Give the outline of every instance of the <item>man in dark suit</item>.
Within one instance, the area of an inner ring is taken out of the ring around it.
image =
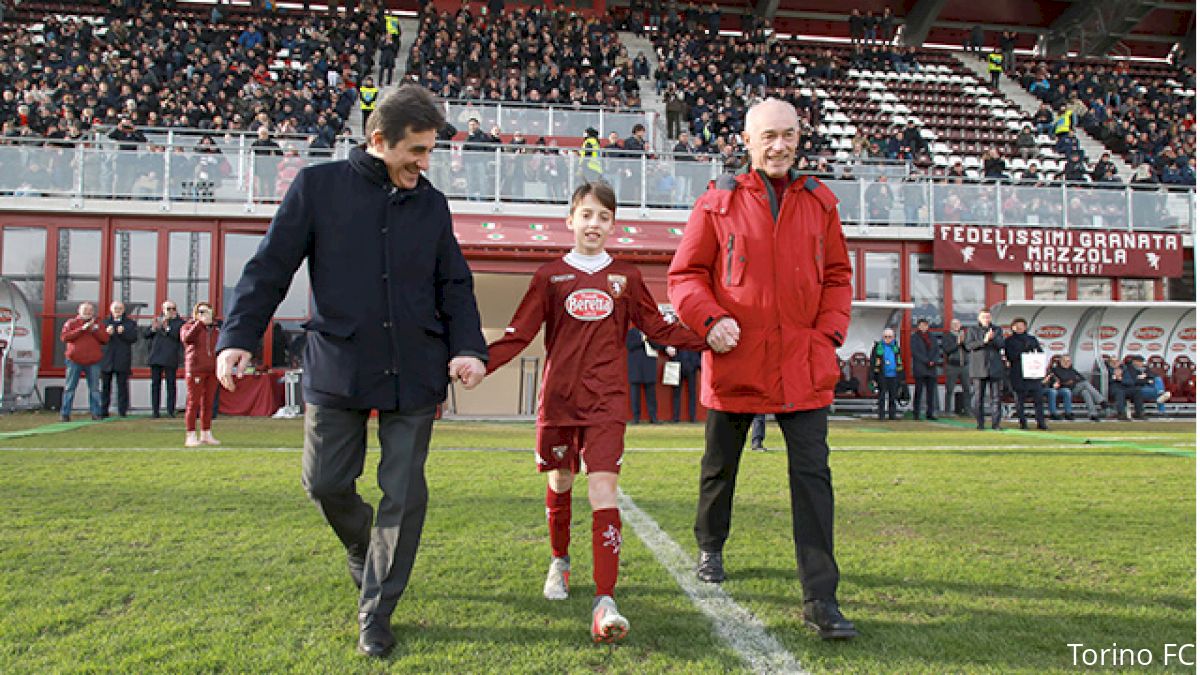
[[[628,354],[628,373],[634,424],[639,424],[641,416],[641,399],[644,388],[647,415],[650,424],[657,424],[657,404],[656,400],[657,370],[657,358],[648,354],[646,336],[636,328],[630,328],[627,334],[626,343]],[[650,349],[661,349],[661,345],[653,344]]]
[[[1024,318],[1018,317],[1013,319],[1010,327],[1012,334],[1005,339],[1004,346],[1005,355],[1009,363],[1010,382],[1015,396],[1020,427],[1027,428],[1027,421],[1025,411],[1025,401],[1030,398],[1033,403],[1037,428],[1043,430],[1049,430],[1044,417],[1042,390],[1042,381],[1044,373],[1033,378],[1027,377],[1023,370],[1022,355],[1026,353],[1042,352],[1043,350],[1037,338],[1026,333],[1027,323]]]
[[[143,337],[150,341],[148,364],[151,371],[151,398],[152,416],[156,418],[160,417],[161,395],[164,381],[166,390],[166,412],[169,417],[174,417],[176,408],[176,383],[181,347],[180,332],[184,322],[180,316],[175,301],[168,300],[163,302],[161,315],[155,317],[151,325],[143,330]]]
[[[696,422],[697,386],[698,382],[697,377],[701,362],[701,352],[667,347],[668,360],[680,363],[680,382],[672,391],[673,414],[672,422],[678,423],[681,418],[681,399],[682,391],[686,384],[688,391],[688,422]]]
[[[307,167],[298,173],[257,250],[236,285],[219,344],[217,375],[224,387],[233,390],[300,264],[307,260],[312,292],[312,310],[304,359],[305,432],[302,483],[346,549],[350,576],[361,589],[358,603],[359,651],[371,657],[385,657],[395,644],[389,620],[409,581],[429,500],[424,471],[435,413],[453,377],[471,389],[483,379],[487,352],[473,290],[473,278],[454,235],[446,198],[424,178],[439,131],[445,123],[441,107],[427,89],[410,83],[393,91],[380,102],[365,127],[366,145],[352,148],[349,159]],[[384,496],[376,514],[354,487],[365,462],[367,424],[373,410],[378,411],[381,452],[377,479]]]
[[[942,349],[944,357],[945,379],[946,389],[944,411],[960,415],[965,414],[967,409],[971,404],[971,386],[968,369],[968,359],[969,353],[965,346],[966,332],[958,319],[953,319],[950,324],[950,331],[944,335]],[[962,407],[957,406],[954,397],[955,390],[960,382],[963,390]]]
[[[110,306],[110,317],[104,320],[102,327],[110,337],[100,363],[102,388],[101,395],[101,417],[108,417],[111,402],[113,380],[116,379],[117,409],[119,417],[127,416],[129,409],[129,378],[132,366],[132,345],[139,339],[136,323],[125,315],[125,305],[119,301],[114,301]]]
[[[935,398],[937,386],[937,372],[938,350],[929,331],[929,321],[923,318],[918,320],[916,333],[912,335],[910,342],[910,353],[914,379],[914,392],[912,404],[912,415],[914,420],[919,419],[922,397],[926,398],[926,420],[935,420]]]
[[[992,324],[990,311],[985,308],[978,313],[978,324],[968,329],[965,345],[969,353],[968,368],[976,393],[975,406],[977,429],[984,430],[984,396],[990,396],[992,407],[992,429],[999,429],[1001,424],[1000,384],[1004,376],[1004,367],[1000,352],[1004,345],[1003,330]]]

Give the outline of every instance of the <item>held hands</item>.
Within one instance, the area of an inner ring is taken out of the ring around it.
[[[217,358],[216,373],[219,383],[229,391],[236,391],[236,379],[240,379],[251,365],[251,353],[245,350],[233,348],[228,348],[220,352]]]
[[[669,357],[673,357],[677,355],[677,351],[675,347],[671,346],[667,346],[665,350]]]
[[[721,354],[729,352],[736,347],[740,338],[740,327],[735,319],[731,317],[726,317],[719,320],[708,333],[706,340],[714,352]]]
[[[486,373],[486,366],[478,357],[460,356],[452,359],[448,366],[449,375],[452,380],[457,379],[469,390],[474,388],[483,380]]]

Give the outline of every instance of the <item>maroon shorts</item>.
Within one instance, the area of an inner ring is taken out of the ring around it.
[[[548,426],[538,425],[535,457],[539,471],[544,472],[568,468],[572,473],[580,473],[582,463],[588,473],[597,472],[609,472],[618,473],[623,460],[625,421],[615,421],[586,426]]]

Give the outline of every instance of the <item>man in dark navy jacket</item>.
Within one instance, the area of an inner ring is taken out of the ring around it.
[[[451,377],[472,389],[483,377],[487,352],[473,290],[473,278],[455,238],[446,198],[423,177],[444,119],[440,107],[427,89],[406,84],[383,99],[369,119],[366,145],[352,149],[350,159],[306,168],[298,174],[236,287],[218,347],[218,377],[226,388],[233,390],[302,260],[308,260],[313,310],[303,362],[306,409],[302,483],[347,550],[350,574],[360,589],[358,650],[370,656],[385,656],[395,643],[389,619],[407,584],[419,542],[428,497],[424,469],[436,406],[444,400]],[[378,410],[381,451],[378,480],[384,494],[377,514],[357,494],[354,483],[364,468],[367,422],[372,410]]]
[[[161,397],[165,381],[166,399],[166,412],[169,417],[175,417],[177,372],[179,364],[182,345],[180,336],[184,321],[179,315],[176,303],[170,300],[162,302],[162,314],[154,319],[151,325],[143,330],[143,338],[150,341],[149,354],[147,361],[151,371],[151,398],[152,416],[156,418],[160,416]]]
[[[933,338],[929,331],[929,321],[922,317],[917,324],[917,330],[910,338],[910,354],[915,386],[912,404],[912,415],[914,420],[919,419],[923,394],[925,398],[926,410],[926,419],[935,420],[935,402],[938,354],[940,350],[934,343]]]
[[[136,323],[125,314],[125,304],[116,300],[110,306],[111,316],[103,321],[103,327],[110,337],[101,360],[101,417],[108,417],[112,396],[112,384],[115,377],[117,396],[117,409],[120,417],[125,417],[128,413],[130,403],[129,386],[129,378],[132,366],[132,345],[139,339]]]

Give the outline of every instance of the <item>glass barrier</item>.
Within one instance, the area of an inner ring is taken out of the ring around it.
[[[1063,193],[1061,187],[1045,187],[1030,185],[1002,185],[1001,190],[1000,223],[1004,225],[1030,227],[1056,226],[1062,222],[1063,205],[1062,201]]]
[[[534,141],[543,136],[558,136],[581,137],[585,135],[585,130],[590,127],[598,130],[602,139],[615,130],[623,139],[632,134],[632,128],[639,123],[649,130],[653,128],[653,112],[612,112],[593,109],[534,107],[488,103],[446,102],[447,120],[461,132],[467,132],[469,120],[473,118],[478,119],[482,130],[490,132],[493,127],[499,127],[502,134],[508,135],[518,131],[522,132],[527,139]]]
[[[862,222],[861,196],[859,182],[852,180],[839,180],[823,181],[837,197],[839,201],[838,209],[840,217],[843,223],[857,223]]]
[[[1195,219],[1195,191],[1186,191],[1148,190],[1133,188],[1127,191],[1132,219],[1132,227],[1136,229],[1157,230],[1175,230],[1194,231]]]
[[[312,151],[291,145],[267,150],[247,146],[145,145],[135,150],[120,150],[111,142],[70,147],[0,144],[0,196],[71,198],[77,203],[93,200],[135,200],[171,202],[278,203],[302,168],[348,155],[348,146]],[[1194,189],[1028,185],[1004,183],[946,183],[878,175],[849,181],[840,177],[823,181],[840,200],[839,211],[844,224],[930,227],[934,223],[1052,227],[1161,230],[1193,232],[1195,220]],[[581,158],[576,148],[549,146],[500,146],[486,150],[464,151],[462,142],[435,149],[426,177],[451,200],[566,204],[575,186],[584,180],[602,179],[612,184],[622,207],[688,209],[725,168],[720,161],[688,155],[601,155],[594,160]]]
[[[1067,189],[1065,209],[1065,224],[1072,229],[1128,229],[1128,220],[1126,202],[1127,196],[1122,186],[1117,188]]]
[[[78,161],[74,148],[15,146],[0,146],[0,193],[29,197],[58,197],[75,193]]]

